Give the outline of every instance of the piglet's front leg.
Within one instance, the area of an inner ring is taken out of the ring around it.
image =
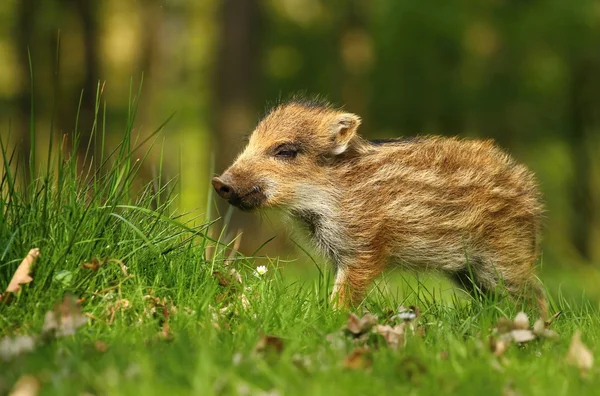
[[[331,299],[335,309],[341,309],[353,307],[359,305],[365,297],[368,285],[383,271],[385,267],[382,260],[376,256],[362,255],[354,258],[348,263],[344,265],[338,265]]]

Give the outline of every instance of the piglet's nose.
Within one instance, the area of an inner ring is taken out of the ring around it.
[[[227,200],[231,199],[235,194],[233,187],[224,180],[218,177],[214,177],[212,180],[212,184],[219,196],[224,199]]]

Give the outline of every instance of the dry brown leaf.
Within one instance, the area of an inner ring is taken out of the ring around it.
[[[519,330],[524,330],[529,328],[529,319],[527,315],[523,312],[519,312],[516,316],[513,322],[514,322],[514,329]]]
[[[370,330],[377,322],[377,316],[370,313],[366,313],[362,318],[358,318],[355,314],[351,313],[350,312],[346,328],[348,331],[356,336],[363,334]]]
[[[541,319],[536,320],[533,327],[533,332],[537,335],[541,335],[546,329],[544,320],[540,318]]]
[[[358,316],[353,313],[349,313],[348,317],[348,321],[346,326],[347,330],[354,334],[359,334],[361,329],[360,322],[360,318],[358,318]]]
[[[89,263],[85,263],[80,266],[85,269],[89,269],[93,271],[98,271],[101,266],[102,266],[103,262],[100,262],[97,258],[93,257]]]
[[[213,277],[217,279],[219,286],[224,287],[228,287],[231,285],[231,281],[229,278],[219,271],[214,271],[213,273]]]
[[[113,324],[115,318],[118,311],[124,311],[130,308],[131,308],[132,305],[129,300],[125,299],[117,299],[112,305],[108,306],[107,310],[107,314],[109,317],[108,324],[111,325]]]
[[[6,290],[7,293],[15,293],[19,291],[22,284],[30,283],[33,279],[30,275],[32,270],[32,266],[40,256],[40,251],[37,247],[29,251],[27,255],[22,261],[15,272]]]
[[[260,337],[256,345],[255,345],[253,353],[270,359],[277,358],[280,356],[284,348],[284,344],[282,339],[278,337],[263,334]]]
[[[42,332],[46,334],[52,333],[57,337],[74,335],[78,328],[88,323],[88,320],[86,316],[82,314],[81,307],[77,304],[77,300],[71,295],[65,295],[62,302],[56,304],[53,311],[49,311],[46,313]]]
[[[374,330],[379,334],[383,336],[386,342],[390,347],[397,350],[399,346],[404,344],[404,331],[405,323],[392,327],[388,325],[377,325]]]
[[[241,305],[244,310],[246,310],[250,308],[250,303],[247,297],[244,293],[241,293],[240,298]]]
[[[9,394],[9,396],[34,396],[38,394],[40,390],[40,384],[39,380],[35,377],[31,375],[23,375],[18,380]]]
[[[594,358],[592,353],[586,345],[582,343],[581,339],[581,335],[580,331],[576,331],[573,335],[571,343],[566,358],[566,362],[571,365],[578,367],[582,372],[588,372],[592,367],[594,362]]]
[[[496,330],[497,337],[490,337],[490,349],[498,357],[502,356],[512,342],[520,343],[520,344],[531,341],[537,338],[556,338],[558,335],[554,331],[546,329],[545,323],[542,319],[538,319],[531,329],[529,319],[524,312],[519,312],[513,321],[503,317],[499,318]]]
[[[158,337],[164,340],[171,340],[173,337],[169,323],[169,319],[172,314],[177,312],[177,307],[166,297],[161,298],[148,293],[143,298],[146,302],[146,307],[144,308],[143,317],[157,319],[161,329],[158,333]],[[152,290],[148,290],[149,293],[152,293]]]
[[[99,352],[103,353],[107,351],[109,346],[106,342],[100,340],[96,340],[94,345],[96,350]]]
[[[242,279],[241,275],[235,268],[231,268],[228,274],[220,271],[213,271],[213,275],[217,280],[220,286],[227,288],[231,286],[236,283],[242,284]]]
[[[373,362],[371,352],[368,348],[364,347],[360,347],[355,349],[351,354],[345,357],[343,364],[344,367],[355,370],[362,369],[367,369],[371,367]]]
[[[122,260],[114,258],[110,258],[112,259],[108,259],[108,262],[112,262],[118,264],[121,269],[122,272],[125,277],[129,277],[128,270],[128,268]]]
[[[8,360],[14,357],[24,353],[32,351],[34,349],[36,341],[33,337],[24,335],[16,335],[18,336],[11,337],[5,336],[0,342],[0,357],[4,360]]]
[[[495,355],[499,357],[503,355],[512,341],[512,337],[509,332],[504,334],[500,335],[497,339],[493,337],[490,337],[490,346],[491,350]]]
[[[534,334],[539,337],[550,338],[557,338],[558,334],[554,331],[547,328],[546,327],[544,320],[540,318],[534,323],[533,330]]]
[[[159,331],[159,336],[163,339],[167,340],[171,340],[173,337],[170,327],[169,323],[169,319],[170,313],[166,305],[164,305],[162,311],[162,316],[163,314],[162,323],[162,327],[160,333]]]
[[[240,273],[234,268],[231,268],[230,270],[230,274],[234,280],[241,284],[242,282],[242,277]]]
[[[527,329],[515,329],[517,330],[512,330],[510,334],[515,342],[519,343],[523,343],[531,341],[535,339],[535,335],[534,334],[531,330]]]

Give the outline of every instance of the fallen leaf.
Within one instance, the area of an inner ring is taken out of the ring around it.
[[[93,257],[89,263],[85,263],[80,266],[85,269],[89,269],[93,271],[98,271],[101,266],[102,266],[103,262],[100,262],[97,258]]]
[[[242,277],[240,273],[234,268],[231,268],[230,270],[230,274],[233,278],[236,281],[241,284],[242,282]]]
[[[582,373],[589,371],[592,367],[594,362],[594,358],[592,353],[581,340],[581,335],[580,331],[576,331],[573,335],[572,339],[571,344],[567,353],[566,362],[571,365],[578,367]]]
[[[167,306],[164,306],[162,312],[163,317],[162,322],[162,327],[160,333],[159,331],[159,336],[164,339],[166,340],[170,340],[174,337],[173,336],[171,332],[169,322],[169,318],[170,314],[168,309]]]
[[[22,261],[15,272],[6,290],[7,293],[15,293],[19,291],[22,284],[30,283],[34,279],[30,276],[33,264],[35,263],[40,256],[40,251],[37,247],[29,251],[27,255]]]
[[[221,272],[219,271],[214,271],[213,273],[213,277],[215,277],[217,279],[219,286],[224,287],[229,287],[231,284],[231,280]]]
[[[498,338],[490,337],[490,346],[491,350],[494,354],[494,355],[499,357],[503,355],[512,341],[513,339],[509,332],[504,334],[501,334]]]
[[[108,324],[111,325],[113,324],[116,314],[119,311],[124,311],[130,308],[131,304],[129,300],[125,299],[118,299],[112,304],[108,306],[107,310],[107,314],[109,317]]]
[[[529,319],[524,312],[519,312],[513,321],[503,317],[499,318],[496,330],[497,338],[490,336],[490,347],[493,353],[497,356],[502,356],[508,347],[513,341],[520,344],[531,341],[537,338],[555,338],[559,336],[556,332],[547,329],[543,320],[538,318],[531,329]]]
[[[242,276],[235,268],[231,268],[228,273],[220,271],[213,271],[213,277],[216,278],[220,286],[228,288],[234,285],[235,283],[242,284]]]
[[[20,336],[11,337],[5,336],[0,342],[0,357],[4,360],[8,360],[23,353],[28,352],[33,350],[35,346],[35,339],[30,336],[18,335]]]
[[[403,324],[392,327],[388,325],[377,325],[375,328],[376,333],[377,333],[384,337],[385,340],[388,345],[389,346],[394,349],[398,349],[399,346],[404,344],[404,322]]]
[[[546,329],[544,320],[540,318],[534,324],[533,328],[533,332],[537,335],[541,335]]]
[[[112,262],[118,264],[121,269],[122,272],[125,277],[129,277],[128,270],[128,268],[122,260],[114,258],[110,258],[112,259],[108,259],[108,262]]]
[[[161,298],[151,294],[143,295],[143,299],[147,302],[143,312],[143,317],[150,318],[158,320],[158,324],[161,329],[158,333],[158,337],[164,340],[171,340],[173,336],[170,328],[169,319],[172,314],[177,312],[177,308],[171,301],[171,300],[165,297]],[[149,293],[152,293],[152,290],[148,290]]]
[[[107,351],[109,346],[106,342],[100,340],[96,340],[94,346],[95,344],[95,349],[99,352],[103,353]]]
[[[523,312],[519,312],[516,316],[513,322],[514,324],[514,328],[518,330],[524,330],[529,328],[529,320],[527,315]]]
[[[77,300],[71,295],[65,295],[61,303],[56,304],[53,311],[49,311],[46,313],[42,332],[45,334],[52,334],[57,337],[74,335],[78,328],[88,323],[88,320],[86,316],[82,314],[81,307],[77,304]]]
[[[343,363],[344,367],[355,370],[362,369],[366,369],[371,367],[373,361],[371,352],[368,348],[364,347],[360,347],[355,349],[351,354],[346,356]]]
[[[361,318],[350,312],[346,328],[348,331],[356,336],[363,334],[370,330],[377,322],[377,316],[370,313],[367,313]]]
[[[534,334],[539,337],[550,338],[557,338],[558,334],[554,331],[547,328],[546,327],[544,320],[540,318],[534,323],[533,330]]]
[[[527,329],[515,329],[517,330],[512,330],[510,334],[515,342],[519,343],[523,343],[531,341],[535,339],[535,336],[531,330]]]
[[[40,384],[39,380],[35,377],[31,375],[23,375],[18,380],[9,394],[9,396],[34,396],[38,394],[40,390]]]
[[[284,348],[284,344],[282,339],[278,337],[263,334],[260,337],[256,345],[255,345],[253,353],[267,358],[275,358],[280,356]]]

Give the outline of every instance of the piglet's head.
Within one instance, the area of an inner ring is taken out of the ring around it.
[[[297,207],[300,200],[306,199],[311,187],[325,182],[322,176],[331,163],[341,160],[359,138],[356,133],[361,120],[358,116],[334,109],[329,106],[307,102],[291,102],[277,107],[261,120],[251,135],[248,144],[234,162],[222,175],[213,178],[212,183],[218,195],[233,205],[243,210],[249,210],[273,207],[290,208]]]

